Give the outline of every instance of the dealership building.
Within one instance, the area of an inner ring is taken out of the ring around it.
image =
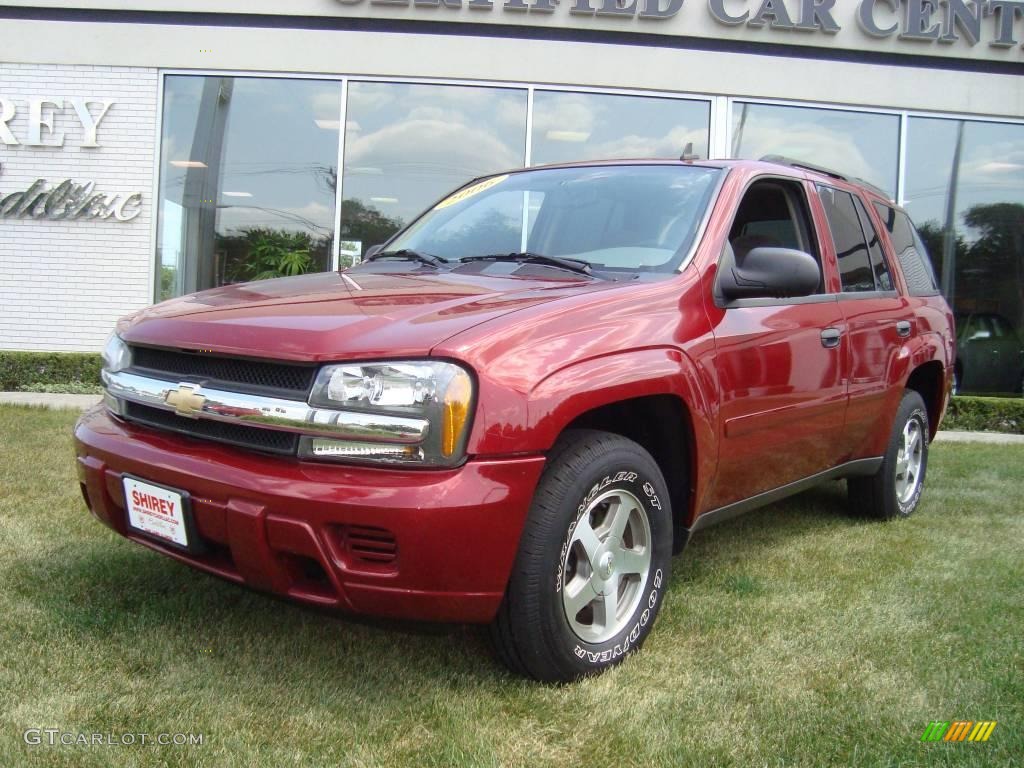
[[[10,2],[0,6],[0,350],[97,351],[118,317],[157,301],[230,282],[345,266],[449,190],[473,177],[510,168],[573,160],[633,157],[757,158],[777,153],[863,178],[906,207],[923,232],[943,288],[960,321],[965,390],[1012,393],[1020,385],[1024,356],[1024,2],[952,0],[292,0],[285,2],[226,0],[94,2]]]

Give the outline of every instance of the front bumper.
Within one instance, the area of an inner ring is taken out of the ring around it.
[[[101,405],[85,413],[75,427],[78,475],[86,502],[95,516],[118,534],[219,577],[311,604],[373,615],[436,621],[485,622],[492,620],[503,597],[533,493],[545,463],[542,456],[472,461],[452,470],[407,470],[338,466],[267,456],[129,424],[111,416]],[[185,553],[128,528],[122,480],[125,473],[188,492],[202,553]]]

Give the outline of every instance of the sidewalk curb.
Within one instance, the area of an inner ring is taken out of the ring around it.
[[[32,406],[59,409],[70,409],[85,410],[100,402],[102,397],[98,395],[64,394],[23,392],[0,392],[0,404],[7,405],[17,405]]]
[[[959,442],[997,444],[1019,444],[1024,445],[1024,435],[991,432],[945,431],[941,430],[936,434],[935,442],[952,443]]]

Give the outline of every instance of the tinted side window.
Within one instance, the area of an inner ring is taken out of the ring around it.
[[[848,292],[876,291],[874,276],[870,260],[868,248],[855,206],[852,195],[846,192],[825,186],[819,186],[818,190],[829,224],[835,246],[842,283],[842,291]]]
[[[899,261],[911,295],[919,296],[937,294],[938,286],[931,263],[924,245],[909,218],[904,212],[877,202],[874,205],[890,236],[895,253]]]
[[[860,199],[855,197],[854,201],[862,227],[868,243],[870,261],[877,288],[883,291],[890,291],[894,289],[893,284],[877,232],[869,216]]]

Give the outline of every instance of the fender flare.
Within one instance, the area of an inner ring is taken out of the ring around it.
[[[650,347],[605,355],[575,362],[550,374],[530,391],[527,398],[528,428],[532,449],[543,452],[550,449],[564,430],[575,420],[586,413],[603,406],[647,396],[666,395],[678,398],[689,423],[681,425],[690,450],[691,500],[701,499],[717,467],[718,453],[717,399],[709,396],[714,390],[712,381],[683,351],[673,347]],[[676,510],[677,519],[688,520],[693,511],[691,502],[691,510]]]

